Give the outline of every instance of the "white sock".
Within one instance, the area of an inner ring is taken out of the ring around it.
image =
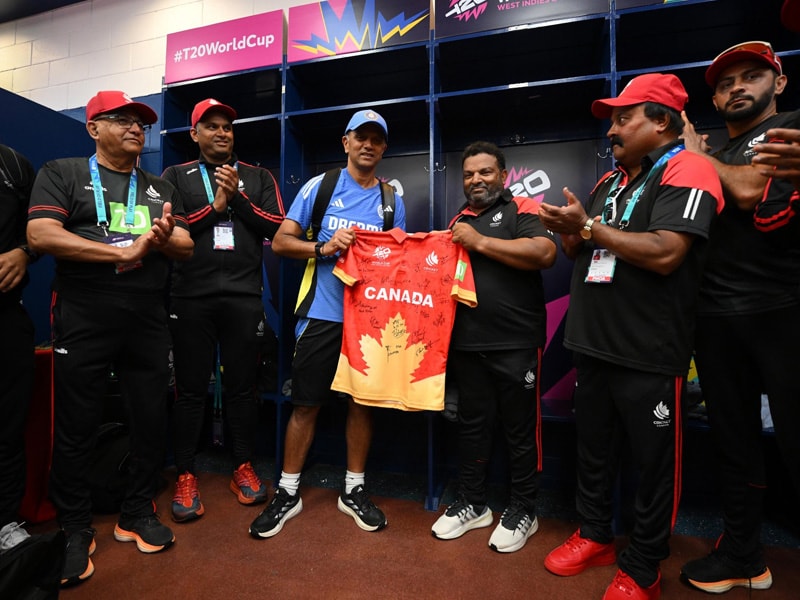
[[[300,473],[290,474],[282,471],[278,487],[283,489],[288,492],[291,496],[295,496],[298,492],[301,474]]]
[[[348,470],[347,469],[345,479],[345,494],[350,494],[354,488],[360,485],[364,485],[365,481],[365,473],[354,473]]]

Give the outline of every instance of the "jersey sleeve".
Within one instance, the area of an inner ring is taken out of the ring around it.
[[[358,243],[357,239],[355,244],[351,245],[351,247],[338,258],[333,269],[333,274],[347,286],[352,286],[359,281],[361,277],[358,271],[358,262],[356,259],[357,250],[354,246]]]
[[[658,192],[658,198],[652,209],[649,231],[666,230],[692,234],[707,238],[711,222],[716,214],[722,210],[724,203],[720,181],[715,169],[710,162],[685,150],[669,161],[662,175]]]
[[[455,263],[455,272],[453,276],[453,284],[451,292],[451,296],[459,302],[473,308],[478,304],[470,259],[468,253],[461,244],[456,244],[451,242],[457,251]]]
[[[72,209],[68,204],[70,196],[64,176],[57,161],[50,161],[43,166],[37,174],[31,194],[28,215],[29,220],[39,218],[50,218],[65,223]]]

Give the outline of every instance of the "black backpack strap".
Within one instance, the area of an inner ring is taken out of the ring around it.
[[[384,224],[383,225],[383,231],[388,231],[393,228],[394,224],[395,200],[395,192],[393,187],[389,184],[385,182],[381,182],[381,189],[383,213]]]
[[[323,218],[332,196],[341,171],[338,167],[325,172],[321,183],[317,191],[313,208],[311,222],[311,241],[317,241]]]
[[[331,199],[341,171],[338,167],[325,172],[324,176],[317,191],[312,212],[311,225],[311,241],[317,240],[324,216]],[[387,231],[393,228],[394,224],[395,200],[395,190],[389,183],[381,182],[381,192],[384,224],[383,231]]]

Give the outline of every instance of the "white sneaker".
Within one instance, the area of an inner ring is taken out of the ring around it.
[[[491,525],[494,516],[488,506],[485,506],[479,515],[472,505],[466,502],[462,497],[452,503],[434,524],[432,528],[432,535],[438,539],[447,540],[458,538],[470,530]]]
[[[519,504],[513,504],[504,511],[499,523],[490,537],[489,546],[497,552],[508,553],[520,550],[531,536],[538,530],[538,520],[534,515],[533,519]]]

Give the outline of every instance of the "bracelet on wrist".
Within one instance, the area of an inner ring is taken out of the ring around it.
[[[324,259],[325,257],[322,253],[322,247],[324,246],[325,242],[322,241],[318,241],[315,245],[315,255],[317,259]]]

